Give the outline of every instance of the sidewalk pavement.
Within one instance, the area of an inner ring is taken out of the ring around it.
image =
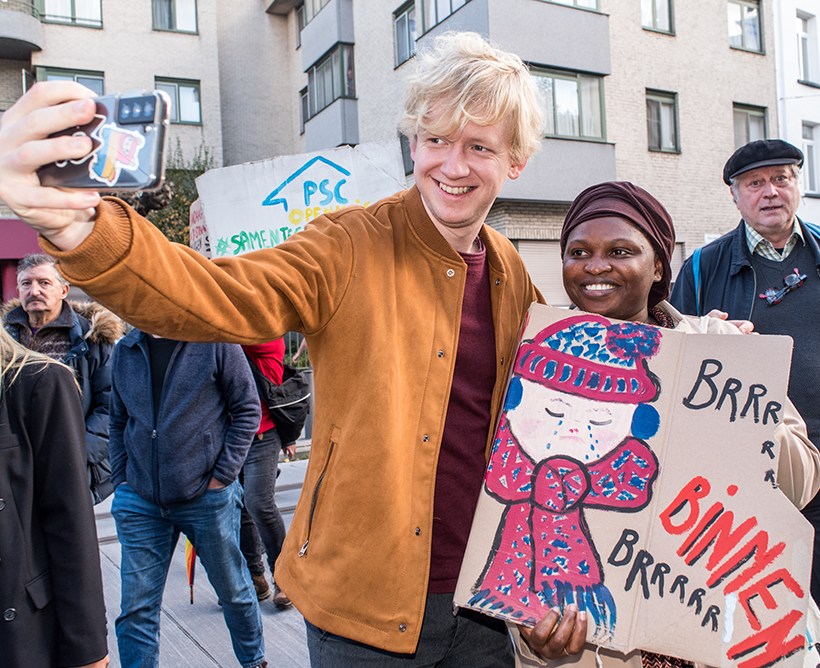
[[[239,665],[233,653],[229,635],[215,594],[209,583],[204,569],[198,559],[194,587],[194,604],[191,604],[185,561],[185,541],[181,536],[170,567],[163,600],[161,623],[160,664],[163,668],[235,668]],[[306,668],[309,662],[303,618],[294,607],[282,611],[274,606],[271,598],[260,603],[266,648],[266,658],[271,666],[277,668]],[[110,512],[112,497],[95,507],[108,624],[108,642],[111,668],[120,668],[114,625],[120,609],[120,549],[114,521]],[[277,481],[276,500],[288,528],[300,493],[308,461],[302,460],[280,464],[281,473]]]

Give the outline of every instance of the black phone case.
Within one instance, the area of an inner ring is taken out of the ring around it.
[[[85,134],[93,140],[93,150],[82,159],[53,163],[42,167],[37,171],[42,185],[96,190],[105,192],[155,190],[161,186],[164,177],[166,132],[170,102],[166,94],[160,90],[127,94],[118,94],[95,98],[97,109],[94,119],[87,125],[67,129],[50,136],[78,135]],[[119,101],[151,97],[155,100],[154,117],[143,122],[118,123]]]

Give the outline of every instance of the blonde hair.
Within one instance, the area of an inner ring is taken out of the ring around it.
[[[10,386],[25,366],[39,364],[44,368],[48,364],[56,364],[60,366],[66,366],[42,354],[35,352],[23,346],[13,339],[4,327],[0,326],[0,395],[4,386]]]
[[[542,134],[543,114],[538,89],[527,67],[517,55],[502,51],[489,43],[476,32],[447,32],[433,39],[431,45],[416,53],[416,70],[408,79],[404,114],[400,124],[400,131],[412,140],[422,129],[443,137],[460,133],[468,122],[483,126],[509,121],[512,133],[510,151],[512,164],[521,165],[539,149]],[[442,106],[446,111],[432,124],[430,115],[434,106]]]

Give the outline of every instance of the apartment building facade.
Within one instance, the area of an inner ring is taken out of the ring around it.
[[[818,46],[818,19],[820,15],[820,0],[775,0],[775,15],[774,28],[776,44],[776,66],[779,132],[779,136],[802,149],[806,158],[802,172],[802,199],[798,214],[803,220],[820,223],[820,50]]]
[[[192,84],[198,84],[200,121],[172,123],[172,135],[187,151],[203,141],[225,165],[349,144],[396,139],[407,74],[413,67],[413,52],[431,37],[447,30],[474,30],[521,56],[531,67],[544,97],[547,121],[542,146],[517,181],[507,182],[487,222],[513,239],[546,297],[554,304],[568,303],[560,282],[559,232],[569,204],[583,188],[603,180],[630,179],[656,195],[670,209],[679,231],[676,265],[706,240],[735,226],[739,216],[721,179],[722,166],[735,147],[736,137],[777,136],[778,121],[771,0],[310,0],[133,0],[37,0],[42,42],[23,59],[4,56],[4,28],[0,27],[0,99],[5,99],[4,85],[25,68],[33,79],[64,73],[102,78],[107,92],[176,84],[180,109],[193,99]],[[57,7],[70,7],[74,16],[70,25],[53,20]],[[407,141],[403,141],[409,185],[413,181]]]

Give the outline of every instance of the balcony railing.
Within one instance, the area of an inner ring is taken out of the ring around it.
[[[22,0],[0,0],[0,10],[7,10],[21,12],[32,16],[38,20],[42,19],[40,12],[35,8],[31,2],[26,2]]]

